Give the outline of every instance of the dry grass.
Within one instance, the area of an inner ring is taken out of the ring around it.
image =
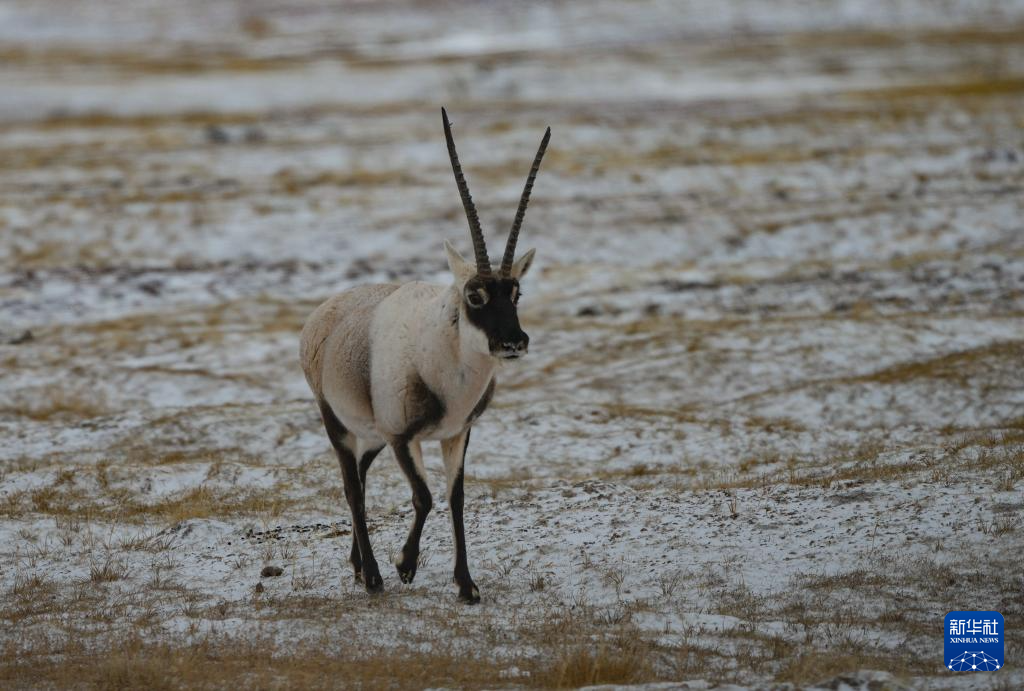
[[[123,579],[128,573],[126,563],[109,557],[101,563],[97,563],[90,567],[89,580],[94,583],[102,583],[116,581]]]
[[[655,672],[653,658],[656,648],[641,639],[623,636],[568,648],[557,654],[554,660],[536,674],[530,681],[542,688],[573,688],[603,684],[631,684],[656,680],[660,676]]]
[[[258,58],[221,51],[209,51],[186,54],[152,56],[139,52],[113,51],[93,52],[52,47],[42,50],[35,48],[8,47],[0,52],[0,58],[7,64],[17,65],[22,68],[53,68],[69,64],[83,65],[131,74],[183,74],[207,72],[212,70],[235,72],[263,72],[291,67],[299,61],[280,57]]]
[[[110,414],[113,410],[102,390],[90,390],[65,383],[56,383],[49,386],[29,390],[25,389],[18,391],[13,399],[0,406],[0,414],[14,415],[37,421],[52,421],[56,422],[80,420],[98,417]]]
[[[275,518],[302,502],[276,488],[262,489],[217,489],[206,486],[199,486],[176,495],[147,503],[135,495],[123,490],[112,489],[91,491],[82,486],[70,487],[50,486],[36,490],[16,492],[6,495],[0,507],[0,514],[12,518],[24,518],[28,512],[50,515],[59,520],[83,520],[114,521],[132,524],[151,524],[154,520],[162,524],[174,524],[185,520],[215,517],[245,516]]]
[[[945,100],[958,99],[968,100],[989,97],[1020,96],[1024,91],[1024,78],[1011,77],[986,77],[975,79],[953,79],[949,81],[865,90],[849,94],[855,98],[875,101],[898,101],[902,99],[941,99]]]
[[[97,594],[113,592],[86,588],[64,598],[46,597],[54,591],[51,583],[38,579],[18,586],[21,599],[31,595],[52,606],[34,610],[0,610],[2,618],[25,627],[41,618],[73,613],[77,618],[103,608],[108,616],[90,619],[101,627],[74,638],[26,635],[17,643],[9,642],[0,659],[0,687],[13,688],[46,686],[88,688],[195,688],[237,686],[260,688],[335,688],[341,679],[348,688],[416,688],[431,687],[488,688],[510,685],[545,688],[573,688],[587,684],[632,683],[672,678],[684,668],[690,673],[704,672],[700,662],[714,656],[691,656],[692,648],[658,646],[650,636],[626,625],[610,625],[601,610],[583,606],[573,613],[560,606],[545,620],[524,619],[516,628],[516,646],[497,656],[487,649],[497,642],[485,621],[474,624],[449,608],[411,609],[392,596],[351,603],[317,595],[294,594],[283,597],[257,593],[252,603],[217,600],[204,606],[196,596],[167,582],[152,591],[179,604],[179,612],[189,620],[218,622],[255,608],[255,616],[270,626],[287,621],[321,622],[327,617],[337,620],[330,637],[339,637],[337,643],[319,639],[297,643],[258,636],[201,634],[190,628],[189,642],[153,644],[141,634],[160,619],[156,609],[139,607],[143,601],[130,594],[105,606],[95,601]],[[364,617],[428,616],[447,633],[443,637],[430,636],[431,652],[425,653],[411,640],[399,645],[353,645]],[[115,626],[127,612],[133,612],[132,626]]]
[[[820,682],[865,669],[882,669],[898,677],[934,671],[934,665],[923,663],[915,664],[904,655],[899,655],[884,647],[875,647],[860,652],[852,653],[833,650],[827,651],[803,651],[783,661],[783,665],[775,677],[776,681],[802,685]]]
[[[339,687],[373,689],[418,689],[428,685],[464,688],[484,688],[502,684],[507,665],[498,664],[466,654],[446,653],[420,653],[408,650],[368,649],[355,645],[342,647],[335,655],[316,647],[280,645],[268,640],[256,641],[211,637],[191,645],[150,644],[131,634],[98,649],[80,645],[53,645],[27,653],[8,649],[3,656],[6,662],[0,665],[0,684],[7,688],[35,688],[50,686],[61,688],[129,689],[248,688],[286,688],[323,689]]]
[[[374,171],[363,169],[348,170],[344,172],[332,171],[325,171],[313,174],[304,174],[289,168],[276,172],[272,179],[273,191],[291,195],[302,194],[311,188],[323,186],[334,187],[359,187],[423,185],[425,181],[404,170],[392,170]]]
[[[846,381],[873,382],[884,384],[896,384],[922,378],[949,380],[961,386],[967,385],[973,377],[977,376],[979,370],[991,370],[1010,363],[1014,366],[1024,358],[1024,341],[1005,341],[931,358],[897,364],[858,378]]]

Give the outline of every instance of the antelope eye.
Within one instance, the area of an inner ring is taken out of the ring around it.
[[[467,290],[465,296],[466,301],[469,306],[475,308],[483,307],[488,302],[488,296],[485,290],[479,288],[472,290]]]
[[[518,286],[514,286],[512,290],[511,297],[513,304],[518,305],[519,300],[522,294]]]

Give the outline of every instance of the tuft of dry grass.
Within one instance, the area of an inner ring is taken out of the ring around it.
[[[595,642],[571,646],[560,652],[550,664],[538,671],[532,682],[543,688],[573,688],[603,684],[632,684],[657,678],[653,663],[654,649],[651,644],[635,637],[618,636]]]
[[[109,557],[101,563],[94,564],[90,567],[89,580],[94,583],[103,583],[117,581],[125,578],[128,574],[127,566],[123,560],[117,560]]]
[[[897,676],[928,671],[933,667],[927,664],[910,665],[906,656],[897,655],[887,648],[879,647],[860,652],[850,653],[833,650],[826,651],[804,650],[784,661],[775,677],[777,681],[794,683],[801,686],[835,678],[841,675],[853,673],[863,669],[883,669]]]
[[[344,172],[326,171],[313,174],[302,174],[289,167],[277,172],[272,179],[274,191],[284,194],[295,195],[304,193],[311,188],[323,186],[334,187],[359,187],[419,185],[424,183],[406,171],[399,170],[372,171],[364,169],[357,169]]]
[[[0,414],[11,414],[37,421],[52,421],[89,419],[110,414],[112,410],[103,392],[92,388],[88,391],[57,384],[50,386],[20,391],[13,400],[0,406]]]

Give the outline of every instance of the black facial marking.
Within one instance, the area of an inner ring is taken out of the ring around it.
[[[487,277],[475,276],[465,284],[463,295],[468,320],[486,334],[491,352],[495,354],[517,347],[524,351],[529,338],[521,328],[518,318],[517,307],[519,285],[517,279],[491,276]],[[469,297],[481,290],[487,294],[488,300],[481,306],[474,306],[474,300]]]
[[[466,421],[467,426],[471,424],[480,417],[490,404],[495,388],[495,380],[493,377],[476,405],[471,412]]]

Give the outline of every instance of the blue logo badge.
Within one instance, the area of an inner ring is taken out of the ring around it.
[[[1000,613],[993,611],[951,611],[945,617],[944,663],[947,669],[958,672],[965,671],[997,671],[1004,665],[1004,618]]]

